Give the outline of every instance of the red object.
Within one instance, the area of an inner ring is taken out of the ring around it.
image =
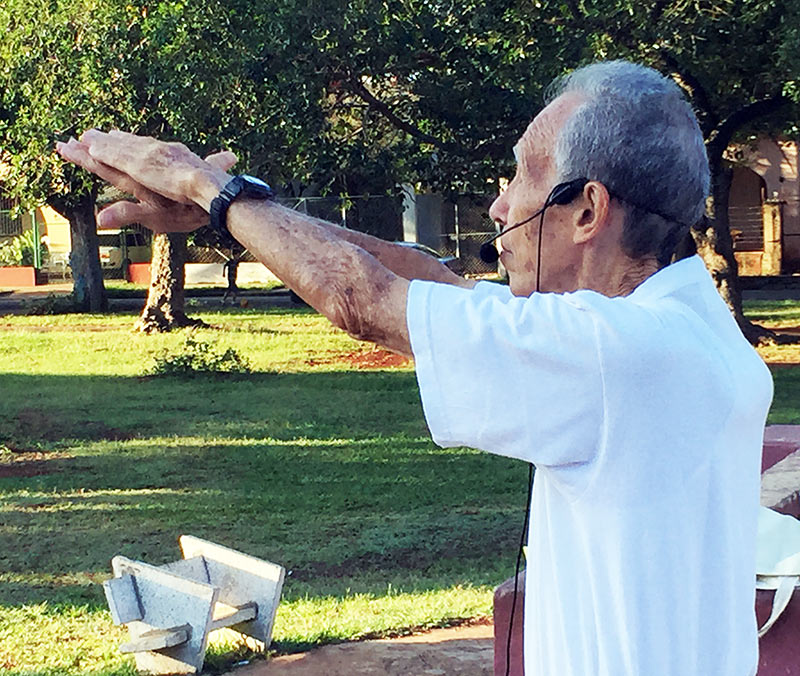
[[[35,268],[31,266],[16,266],[12,267],[0,267],[0,286],[5,287],[32,287],[37,285],[46,283],[45,276]]]
[[[796,590],[788,607],[766,635],[759,642],[759,664],[757,676],[800,676],[800,590]],[[505,676],[508,632],[513,593],[514,581],[513,576],[496,588],[494,598],[494,676]],[[800,449],[800,425],[773,425],[765,429],[762,459],[762,473],[779,462]],[[524,570],[520,574],[513,626],[509,676],[524,676],[523,655],[523,638]],[[756,595],[756,611],[760,627],[770,615],[774,591],[758,591]],[[792,510],[788,507],[778,510],[784,512]]]
[[[507,659],[511,663],[510,676],[521,676],[523,672],[523,636],[522,632],[525,571],[519,573],[517,586],[518,590],[514,613],[510,651],[508,641],[509,619],[513,600],[514,584],[514,577],[509,578],[495,589],[493,618],[494,630],[494,676],[505,676]]]
[[[796,590],[788,606],[780,617],[768,632],[759,641],[759,665],[757,676],[800,676],[800,591]],[[774,592],[758,590],[756,596],[756,610],[759,626],[763,626],[770,614]]]
[[[150,284],[150,263],[130,263],[127,267],[127,281],[132,283],[148,285]]]

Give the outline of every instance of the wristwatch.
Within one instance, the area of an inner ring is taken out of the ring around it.
[[[233,239],[227,226],[227,211],[234,200],[240,196],[252,199],[271,200],[275,199],[275,194],[268,184],[255,177],[242,174],[234,177],[225,185],[217,197],[212,200],[209,211],[210,221],[209,225],[212,230],[223,238]]]

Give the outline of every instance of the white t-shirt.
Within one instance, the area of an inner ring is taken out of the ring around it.
[[[757,644],[754,608],[755,548],[763,428],[773,392],[769,370],[742,336],[698,256],[674,264],[649,277],[628,297],[610,298],[592,291],[513,297],[507,287],[481,282],[472,290],[416,280],[410,285],[407,318],[425,415],[434,439],[441,446],[465,445],[535,463],[536,469],[528,544],[524,647],[526,676],[752,676],[757,668]]]

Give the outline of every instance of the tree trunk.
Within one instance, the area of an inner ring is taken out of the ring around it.
[[[151,265],[151,278],[147,301],[142,313],[134,326],[135,330],[147,333],[168,331],[175,327],[198,326],[206,325],[201,320],[188,318],[185,313],[185,299],[184,292],[185,274],[184,270],[187,248],[185,233],[160,233],[153,236],[153,251]]]
[[[724,164],[721,158],[710,158],[711,180],[711,195],[708,201],[707,218],[700,222],[692,231],[697,250],[703,259],[715,283],[720,294],[727,304],[744,335],[750,343],[755,345],[776,340],[775,333],[751,322],[744,316],[738,273],[738,266],[734,253],[728,218],[729,195],[732,176],[732,169]]]
[[[53,198],[47,201],[51,206],[69,221],[71,241],[70,264],[73,280],[72,296],[76,309],[86,312],[105,312],[108,308],[108,302],[104,285],[100,261],[95,213],[95,197],[91,192],[69,198]]]

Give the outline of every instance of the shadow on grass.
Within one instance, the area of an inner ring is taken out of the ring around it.
[[[118,553],[157,564],[180,557],[175,540],[181,533],[191,533],[284,565],[292,572],[285,585],[288,598],[386,590],[387,580],[410,589],[431,589],[499,581],[497,558],[512,561],[524,499],[525,471],[520,463],[466,449],[437,449],[427,436],[413,372],[250,375],[231,379],[207,377],[186,380],[59,376],[2,375],[4,396],[0,408],[0,504],[0,604],[59,603],[105,607],[99,582],[108,576],[110,558]],[[24,462],[39,462],[35,474],[7,470]]]

